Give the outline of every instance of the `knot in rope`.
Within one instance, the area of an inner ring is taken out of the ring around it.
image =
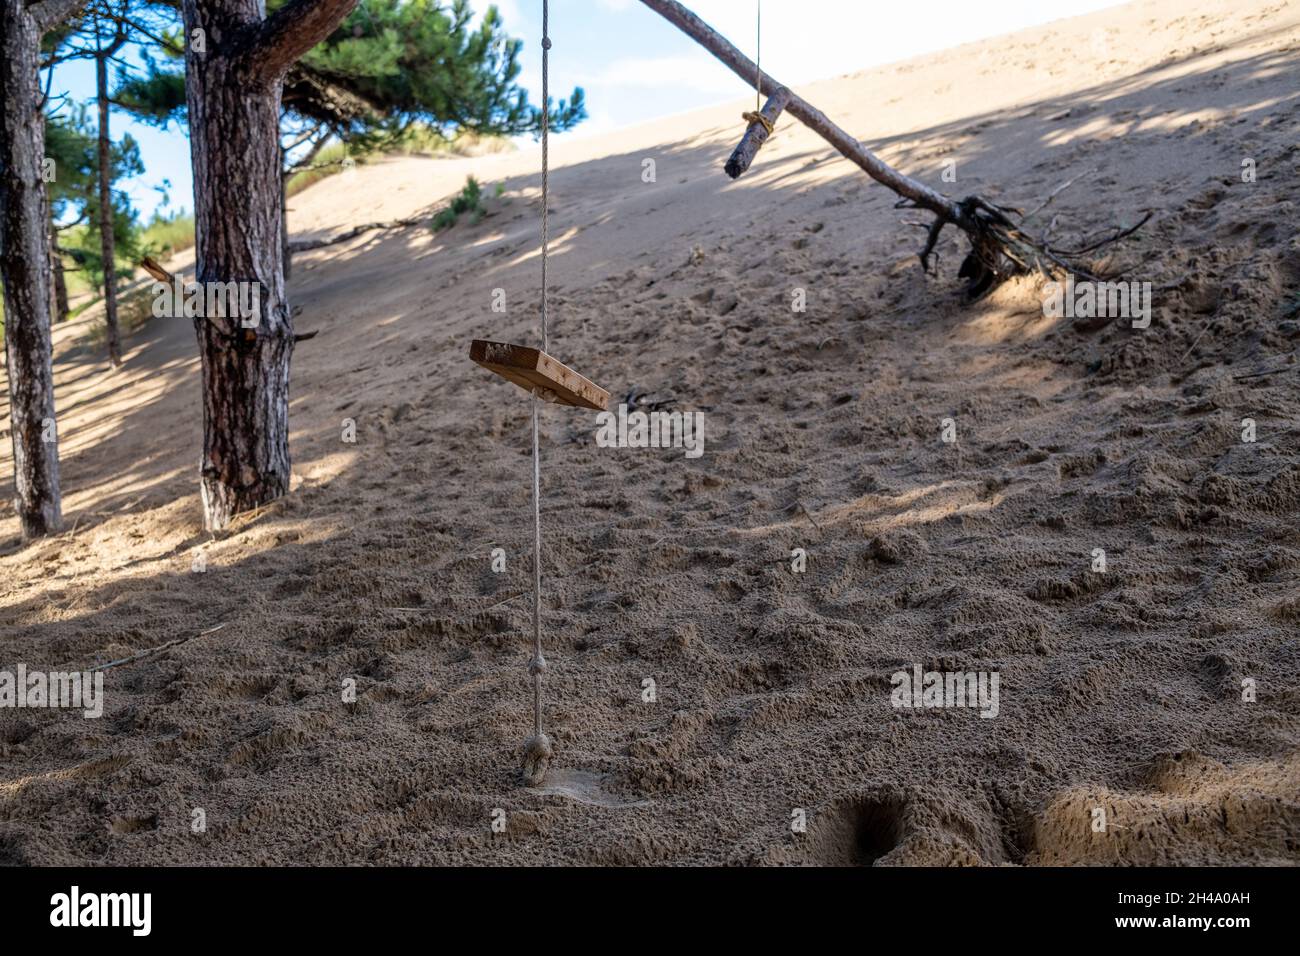
[[[769,136],[774,132],[774,123],[759,111],[747,111],[742,114],[742,118],[746,120],[749,125],[760,124],[765,128]]]
[[[522,771],[525,782],[528,786],[538,786],[544,781],[553,751],[551,742],[545,733],[537,733],[527,738],[524,744],[524,750],[522,766]]]

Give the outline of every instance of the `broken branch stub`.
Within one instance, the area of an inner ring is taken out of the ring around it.
[[[769,139],[776,122],[790,100],[791,93],[786,87],[781,87],[770,96],[757,115],[746,113],[745,118],[749,120],[749,125],[744,135],[724,166],[724,170],[731,179],[735,179],[748,170],[759,150]]]

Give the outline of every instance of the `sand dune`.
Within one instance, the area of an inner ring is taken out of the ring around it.
[[[547,789],[519,786],[518,748],[529,731],[529,406],[525,396],[467,360],[471,338],[539,339],[537,151],[456,160],[388,159],[323,181],[290,201],[296,238],[437,208],[472,174],[488,185],[490,215],[477,225],[381,232],[298,256],[291,286],[299,330],[320,332],[296,350],[291,414],[295,493],[212,538],[202,532],[195,473],[202,429],[193,330],[157,319],[128,341],[125,369],[111,375],[79,339],[89,318],[58,329],[56,363],[67,533],[22,550],[11,506],[0,512],[0,665],[87,666],[226,625],[142,662],[107,671],[105,717],[0,709],[0,863],[1295,863],[1300,816],[1295,764],[1300,733],[1300,461],[1295,342],[1299,336],[1300,6],[1257,0],[1146,0],[1121,8],[807,86],[800,92],[894,164],[953,195],[977,191],[1026,210],[1063,242],[1156,215],[1110,262],[1156,288],[1152,327],[1087,329],[1043,317],[1037,280],[1015,280],[972,307],[960,301],[958,237],[945,238],[937,277],[918,269],[922,220],[789,118],[740,182],[721,175],[747,100],[553,148],[551,351],[622,398],[636,393],[706,417],[706,452],[597,448],[593,415],[547,406],[542,419],[548,722],[558,753]],[[891,674],[913,668],[1000,673],[1000,714],[891,707]],[[191,833],[192,809],[205,809],[207,833]],[[494,808],[507,811],[507,833],[491,832]],[[794,548],[807,551],[807,572],[791,572]],[[1242,158],[1254,160],[1258,181],[1242,183]],[[939,441],[947,417],[959,440]]]

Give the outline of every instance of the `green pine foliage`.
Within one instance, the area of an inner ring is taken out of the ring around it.
[[[291,68],[282,91],[287,146],[300,132],[320,131],[312,140],[331,139],[346,142],[351,156],[398,147],[416,128],[451,142],[466,134],[500,138],[539,132],[542,112],[518,85],[520,40],[508,36],[496,7],[489,7],[476,27],[469,0],[366,0],[326,39]],[[164,42],[144,51],[145,73],[120,83],[113,101],[143,120],[163,127],[173,120],[185,121],[184,70],[179,29],[175,24],[158,37]],[[583,91],[576,87],[568,99],[548,104],[550,128],[557,133],[571,128],[587,117]],[[268,12],[274,12],[289,0],[268,0]]]
[[[360,139],[389,136],[418,121],[449,136],[455,131],[470,131],[483,135],[511,136],[539,132],[542,113],[516,84],[520,69],[518,57],[523,41],[507,36],[498,9],[490,6],[477,27],[470,25],[474,15],[467,0],[368,0],[345,19],[338,30],[304,57],[295,75],[290,76],[285,89],[285,106],[303,117],[324,123]],[[579,87],[567,99],[551,105],[550,127],[557,132],[569,129],[587,117],[583,92]],[[287,0],[272,0],[272,10]]]
[[[53,228],[57,230],[59,247],[64,252],[70,287],[89,287],[102,291],[104,271],[98,229],[100,210],[96,133],[84,106],[78,105],[66,114],[46,119],[46,153],[54,162],[54,178],[47,185]],[[137,213],[125,192],[113,189],[111,210],[116,262],[130,270],[143,253]],[[128,134],[112,145],[110,156],[110,175],[113,182],[142,174],[143,167],[137,142]],[[73,281],[78,274],[82,282]]]

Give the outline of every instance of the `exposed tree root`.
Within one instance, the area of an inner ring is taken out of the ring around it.
[[[1075,250],[1053,249],[1045,238],[1035,236],[1022,228],[1020,210],[995,204],[973,194],[957,203],[962,215],[958,220],[939,213],[930,226],[925,245],[919,255],[923,268],[929,274],[933,274],[931,261],[944,226],[952,222],[967,234],[971,247],[959,270],[958,276],[967,280],[965,293],[969,302],[984,296],[997,284],[1014,275],[1036,272],[1056,279],[1071,275],[1079,279],[1097,282],[1106,281],[1106,277],[1096,275],[1080,264],[1079,258],[1117,242],[1136,232],[1152,217],[1149,211],[1134,226],[1115,230],[1112,235]],[[899,206],[916,205],[905,200]]]

